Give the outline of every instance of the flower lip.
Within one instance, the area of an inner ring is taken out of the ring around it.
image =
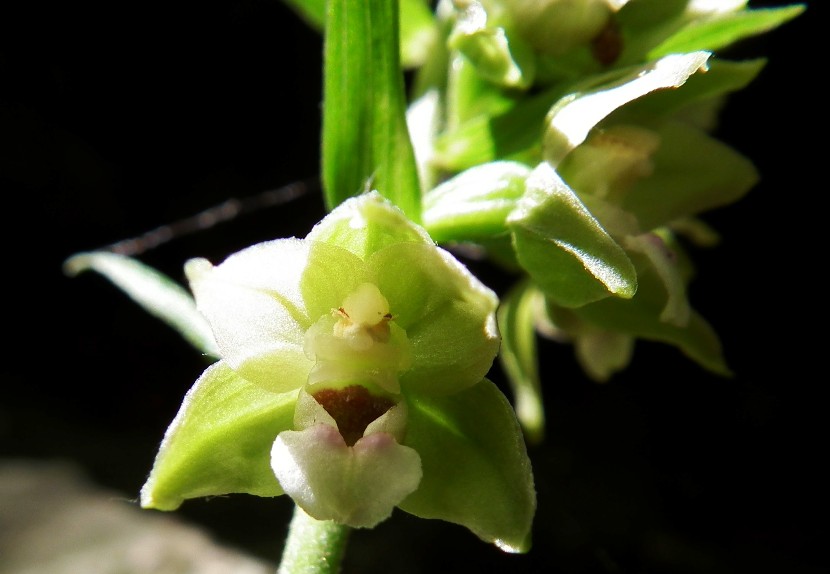
[[[348,446],[352,446],[363,436],[367,426],[385,413],[396,404],[392,399],[379,395],[374,395],[364,386],[356,384],[337,389],[333,388],[320,389],[312,394],[313,398],[327,411],[335,421],[342,437]]]

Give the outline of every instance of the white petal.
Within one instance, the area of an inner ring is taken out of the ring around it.
[[[215,267],[202,258],[188,261],[185,270],[200,311],[210,323],[223,359],[242,376],[275,392],[283,392],[296,388],[304,383],[313,363],[303,355],[303,336],[310,323],[301,297],[299,283],[308,259],[308,247],[299,239],[282,239],[256,245],[232,255]]]
[[[319,520],[331,520],[357,528],[371,528],[390,516],[395,506],[418,488],[422,475],[420,457],[414,449],[398,444],[389,433],[377,433],[365,436],[352,447],[348,447],[337,430],[327,424],[319,424],[300,431],[285,431],[279,434],[272,448],[271,465],[282,488],[306,513]]]

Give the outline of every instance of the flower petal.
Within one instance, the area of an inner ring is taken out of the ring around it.
[[[271,456],[272,468],[283,489],[306,513],[319,520],[332,520],[356,528],[370,528],[389,517],[397,504],[417,488],[422,476],[420,458],[415,450],[397,443],[392,435],[382,432],[369,435],[357,441],[353,447],[348,447],[337,429],[326,424],[318,424],[301,431],[287,431],[280,433],[273,445]]]
[[[499,347],[499,337],[494,314],[499,301],[496,296],[448,252],[436,246],[412,243],[400,243],[377,252],[367,261],[378,277],[378,286],[387,299],[394,323],[405,329],[412,352],[412,366],[401,375],[401,384],[419,392],[436,393],[452,393],[474,384],[481,380],[491,367]]]
[[[300,279],[308,261],[309,246],[298,239],[282,239],[258,244],[231,255],[222,263],[215,267],[203,258],[187,261],[185,271],[195,296],[198,308],[207,318],[210,323],[222,356],[226,363],[245,378],[275,392],[284,392],[298,388],[303,385],[313,364],[303,353],[304,332],[311,324],[300,293]]]
[[[346,298],[350,295],[364,282],[375,282],[373,277],[361,259],[346,249],[335,245],[317,241],[304,240],[308,250],[308,263],[302,274],[300,287],[305,307],[313,324],[321,317],[342,306]]]

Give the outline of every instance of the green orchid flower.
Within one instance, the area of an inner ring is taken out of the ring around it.
[[[483,539],[510,551],[526,551],[536,502],[530,463],[512,406],[494,384],[485,378],[501,343],[495,320],[498,297],[376,191],[344,201],[303,238],[276,239],[244,249],[215,266],[201,257],[187,262],[185,269],[198,309],[210,324],[220,356],[196,382],[168,430],[141,498],[142,507],[172,510],[190,498],[238,492],[267,496],[287,494],[311,517],[369,529],[388,518],[396,507],[424,518],[437,518],[466,526]]]

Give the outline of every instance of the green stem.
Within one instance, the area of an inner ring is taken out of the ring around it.
[[[290,525],[285,547],[277,574],[335,574],[339,572],[349,533],[349,527],[330,521],[319,521],[311,517],[297,505]]]

